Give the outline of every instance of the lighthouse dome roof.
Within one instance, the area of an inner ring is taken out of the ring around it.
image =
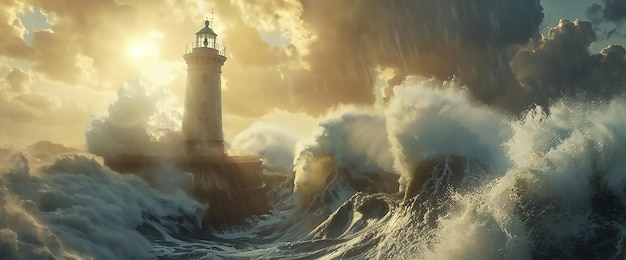
[[[217,35],[209,26],[209,22],[207,19],[205,22],[205,27],[200,30],[196,33],[196,35],[207,34],[215,36],[217,36]]]

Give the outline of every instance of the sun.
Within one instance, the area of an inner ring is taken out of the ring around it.
[[[137,61],[142,60],[151,60],[158,59],[160,52],[160,46],[164,37],[163,33],[154,30],[145,33],[137,34],[136,37],[128,39],[126,52],[128,57],[132,59]]]
[[[156,43],[148,41],[144,41],[140,42],[137,42],[130,44],[128,49],[128,53],[130,57],[136,59],[157,58],[159,55],[159,49]]]
[[[130,56],[134,58],[140,58],[146,56],[147,52],[146,50],[142,45],[138,44],[135,44],[130,47],[129,52]]]

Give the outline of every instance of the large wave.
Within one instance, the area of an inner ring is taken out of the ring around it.
[[[199,231],[198,226],[206,207],[186,196],[184,175],[171,168],[151,169],[149,173],[162,182],[147,182],[133,175],[121,175],[110,170],[88,153],[43,143],[21,151],[6,149],[1,151],[0,200],[3,220],[0,224],[0,248],[11,258],[144,258],[148,257],[179,258],[379,258],[480,259],[582,258],[624,259],[626,244],[626,163],[621,159],[626,152],[626,97],[617,97],[603,102],[581,98],[559,100],[549,107],[536,106],[517,118],[473,102],[458,83],[414,78],[394,89],[394,97],[385,109],[340,108],[321,119],[311,139],[302,139],[277,123],[257,123],[234,139],[233,147],[258,153],[265,161],[264,175],[279,175],[270,192],[273,203],[271,215],[250,218],[247,226],[223,230]],[[107,150],[127,152],[113,143],[121,136],[113,117],[95,118],[89,138],[105,137]],[[141,129],[159,111],[153,101],[134,128]],[[147,92],[124,90],[140,97]],[[139,135],[151,137],[153,133],[144,129]],[[147,142],[161,142],[147,137]]]
[[[24,151],[5,149],[0,150],[0,245],[3,258],[12,259],[137,259],[148,258],[152,249],[150,241],[137,229],[142,225],[146,225],[147,221],[157,219],[160,226],[176,229],[186,228],[191,230],[199,228],[202,215],[207,208],[188,197],[183,191],[165,193],[151,188],[142,180],[134,176],[123,176],[104,167],[92,156],[76,155],[75,149],[49,150],[50,146],[38,146],[43,149],[28,149]]]
[[[473,103],[460,90],[432,88],[432,82],[424,81],[403,86],[387,111],[386,123],[394,159],[394,169],[402,175],[399,182],[406,183],[419,179],[418,185],[400,185],[415,196],[404,203],[398,203],[398,199],[357,193],[334,211],[312,234],[317,239],[332,239],[342,246],[333,246],[335,251],[325,251],[330,257],[413,257],[431,259],[489,259],[580,258],[621,259],[625,256],[626,221],[625,170],[623,156],[626,143],[626,118],[622,112],[626,107],[626,100],[619,96],[609,102],[587,101],[580,99],[564,99],[547,108],[534,107],[518,120]]]
[[[580,99],[563,99],[548,108],[537,106],[517,119],[473,102],[456,83],[414,79],[400,89],[383,116],[377,111],[348,110],[342,114],[332,116],[322,124],[320,133],[300,150],[295,160],[295,195],[308,211],[312,207],[326,216],[309,235],[310,240],[329,248],[307,245],[301,245],[311,251],[304,256],[357,257],[416,257],[432,259],[463,259],[600,258],[620,259],[624,257],[626,232],[624,163],[622,159],[626,142],[626,118],[620,111],[626,110],[626,99],[617,96],[610,102]],[[375,195],[382,182],[374,182],[368,189],[361,189],[353,182],[354,176],[368,176],[386,171],[399,175],[400,193],[412,192],[404,201],[397,195]],[[358,143],[375,149],[352,149],[354,138],[367,141]],[[378,160],[385,157],[393,159],[393,168],[389,167],[389,159]]]
[[[153,88],[138,80],[128,80],[120,89],[117,94],[117,98],[109,107],[107,113],[93,118],[86,134],[87,143],[89,152],[104,157],[112,157],[123,154],[129,155],[157,155],[166,156],[181,155],[184,149],[180,131],[182,114],[171,107],[175,99],[173,95],[163,89]]]

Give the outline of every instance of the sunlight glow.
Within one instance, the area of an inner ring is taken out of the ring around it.
[[[131,57],[136,59],[151,58],[157,58],[159,55],[159,49],[157,45],[153,42],[147,41],[143,41],[145,42],[139,42],[131,44],[129,48],[128,52]]]
[[[128,56],[133,59],[136,60],[155,59],[159,57],[160,53],[159,45],[163,37],[162,33],[156,31],[152,31],[143,37],[130,40],[128,44],[127,51]]]
[[[184,61],[171,61],[163,60],[161,56],[161,49],[165,48],[164,41],[164,37],[163,33],[155,30],[141,32],[137,33],[127,39],[124,51],[125,56],[129,65],[135,69],[134,75],[151,84],[160,85],[167,85],[174,81],[180,74],[184,73]]]

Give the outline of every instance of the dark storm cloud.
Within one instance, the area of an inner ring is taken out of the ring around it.
[[[538,27],[543,19],[543,12],[538,0],[517,0],[504,1],[494,0],[377,0],[371,1],[284,0],[280,1],[230,1],[236,8],[219,3],[217,11],[232,18],[224,33],[225,41],[233,55],[224,68],[225,75],[232,74],[237,63],[245,69],[237,67],[237,77],[228,77],[224,94],[226,111],[248,107],[248,113],[266,113],[268,105],[248,100],[271,100],[271,106],[293,111],[302,111],[312,114],[323,114],[330,108],[343,104],[372,105],[376,98],[375,83],[381,70],[395,72],[395,76],[385,73],[389,84],[384,95],[388,99],[394,85],[399,85],[408,74],[445,79],[455,77],[467,85],[474,96],[480,101],[491,104],[496,103],[509,93],[511,88],[520,88],[508,64],[509,59],[504,49],[513,44],[524,44],[530,38],[538,34]],[[270,31],[279,27],[291,41],[287,46],[276,48],[264,43],[257,34],[245,31]]]
[[[301,2],[303,7],[302,18],[318,39],[310,47],[306,61],[310,63],[310,70],[297,76],[296,96],[308,107],[319,111],[339,103],[370,104],[374,99],[372,90],[376,74],[376,68],[393,68],[399,79],[406,75],[420,75],[445,79],[456,76],[467,85],[476,98],[490,104],[506,93],[507,87],[518,85],[508,66],[508,60],[504,48],[512,44],[523,43],[537,33],[537,29],[543,18],[542,8],[538,1],[519,0],[503,1],[496,0],[484,1],[451,0],[435,1],[396,0],[392,1],[305,1]]]
[[[587,15],[594,25],[594,30],[598,33],[601,38],[609,38],[620,34],[622,37],[626,37],[622,30],[626,16],[626,1],[622,0],[602,0],[602,4],[595,3],[587,9]],[[614,25],[612,26],[601,26],[607,23]]]
[[[607,47],[597,54],[590,54],[589,47],[596,39],[591,23],[578,20],[572,22],[568,20],[562,19],[557,26],[551,29],[547,37],[537,42],[532,42],[518,52],[511,60],[511,66],[514,72],[523,85],[527,95],[532,102],[546,106],[551,100],[566,95],[578,95],[583,94],[594,97],[609,97],[623,91],[626,84],[626,61],[623,57],[626,53],[623,47],[614,45]]]
[[[582,95],[594,97],[608,97],[623,92],[626,85],[626,70],[623,46],[610,46],[595,54],[590,53],[590,45],[598,39],[590,22],[563,20],[543,38],[537,31],[543,17],[542,8],[538,1],[398,1],[339,2],[333,1],[303,1],[303,19],[319,39],[309,47],[310,54],[307,58],[311,67],[308,80],[302,80],[299,86],[307,97],[320,97],[310,101],[311,105],[328,106],[341,102],[364,103],[371,102],[371,88],[376,76],[376,67],[393,68],[397,75],[389,79],[387,93],[408,75],[432,76],[439,79],[455,77],[466,86],[476,100],[515,113],[521,112],[533,104],[548,105],[551,101],[565,96]],[[607,1],[607,6],[617,7],[618,3]],[[614,10],[613,18],[617,18],[618,10]]]
[[[626,1],[622,0],[602,0],[602,5],[597,3],[593,4],[587,11],[588,15],[595,20],[602,20],[602,19],[613,22],[620,22],[626,19]]]
[[[620,21],[626,19],[626,1],[622,0],[604,0],[605,5],[604,12],[604,17],[609,20],[614,21]]]

